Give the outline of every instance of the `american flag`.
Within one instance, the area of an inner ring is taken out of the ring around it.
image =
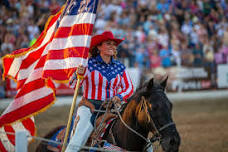
[[[45,62],[44,69],[43,77],[61,81],[62,80],[68,80],[69,78],[75,70],[75,68],[80,64],[87,66],[87,59],[89,51],[90,42],[93,28],[93,24],[95,21],[96,12],[98,0],[79,0],[75,1],[70,1],[69,6],[64,13],[68,14],[63,17],[59,23],[57,20],[57,25],[58,27],[54,36],[52,43],[47,46],[51,48],[48,52],[47,57],[47,61]]]
[[[79,64],[87,65],[87,60],[93,27],[95,20],[98,0],[68,0],[61,10],[56,14],[50,17],[47,22],[44,30],[39,37],[34,45],[30,48],[17,50],[3,57],[3,64],[4,70],[3,77],[9,77],[13,79],[17,82],[17,94],[15,98],[3,113],[0,118],[0,151],[14,151],[15,140],[14,137],[9,138],[6,132],[15,132],[19,126],[29,131],[31,135],[35,135],[35,128],[34,121],[32,116],[46,109],[54,103],[55,99],[55,87],[52,80],[67,82],[74,71]],[[6,126],[11,128],[6,131]],[[25,123],[26,119],[30,124]]]

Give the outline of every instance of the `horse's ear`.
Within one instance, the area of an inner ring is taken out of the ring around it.
[[[165,89],[167,84],[168,76],[159,84]]]
[[[149,90],[153,87],[154,81],[152,77],[149,81],[149,82],[147,86],[148,91]]]

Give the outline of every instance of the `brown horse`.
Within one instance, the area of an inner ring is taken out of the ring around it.
[[[154,81],[153,78],[136,90],[132,97],[128,101],[128,103],[124,106],[123,110],[117,119],[113,123],[109,129],[103,137],[103,139],[128,151],[145,151],[146,147],[151,144],[152,140],[159,140],[163,150],[166,152],[177,152],[179,149],[180,141],[180,137],[172,118],[172,113],[171,115],[172,108],[172,104],[166,95],[164,91],[166,86],[167,78],[165,80],[159,83]],[[148,136],[151,131],[154,136],[149,139]],[[39,149],[43,149],[40,146]],[[39,145],[42,146],[42,143]]]

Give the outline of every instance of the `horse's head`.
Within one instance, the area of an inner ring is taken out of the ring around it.
[[[179,150],[180,141],[180,137],[172,118],[171,112],[172,110],[172,104],[168,98],[167,97],[164,91],[166,86],[167,78],[165,80],[160,83],[156,82],[152,79],[150,80],[137,90],[135,96],[134,94],[135,101],[136,99],[139,103],[136,109],[136,116],[138,120],[139,124],[147,130],[153,132],[151,133],[159,135],[161,139],[160,142],[164,151],[169,152],[175,152]]]

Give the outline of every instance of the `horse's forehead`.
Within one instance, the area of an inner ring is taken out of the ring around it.
[[[161,104],[159,105],[165,104],[169,104],[170,102],[168,98],[166,96],[165,92],[161,89],[154,89],[156,90],[151,90],[150,96],[150,100],[149,101],[152,105],[155,104]]]

